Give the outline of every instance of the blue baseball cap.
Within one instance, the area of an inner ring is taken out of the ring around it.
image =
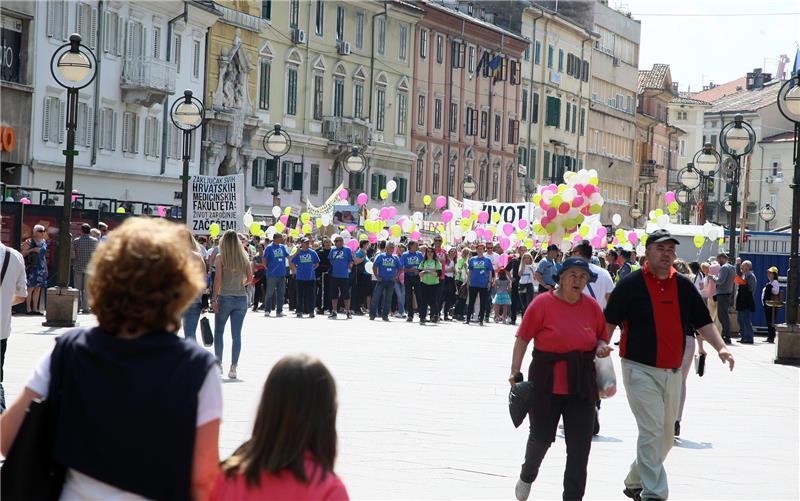
[[[589,282],[592,283],[598,279],[597,274],[592,271],[587,260],[579,257],[568,257],[562,264],[562,268],[558,278],[560,279],[560,275],[570,268],[579,268],[587,272],[589,276]]]

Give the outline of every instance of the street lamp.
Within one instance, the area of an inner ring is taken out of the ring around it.
[[[345,161],[343,165],[346,171],[351,174],[361,174],[364,170],[366,166],[366,159],[363,154],[357,147],[353,147],[350,154]]]
[[[183,132],[182,156],[183,164],[183,172],[181,177],[182,183],[182,221],[186,224],[188,217],[188,183],[190,178],[189,173],[189,163],[191,152],[191,136],[194,130],[201,126],[204,118],[205,111],[202,102],[197,98],[193,96],[193,92],[188,89],[184,91],[184,97],[176,100],[173,104],[170,110],[170,118],[174,125]]]
[[[71,35],[68,43],[61,46],[54,52],[50,62],[50,70],[53,78],[59,85],[67,90],[66,117],[67,141],[64,152],[65,160],[63,210],[59,226],[57,287],[47,290],[47,317],[44,325],[51,326],[71,327],[75,325],[77,313],[78,290],[69,289],[71,244],[70,227],[72,201],[74,158],[79,153],[75,149],[75,136],[77,128],[78,91],[91,84],[96,75],[97,60],[91,49],[81,43],[81,36],[77,33]]]
[[[767,224],[774,220],[776,216],[776,209],[769,204],[767,204],[759,210],[759,217]]]
[[[276,160],[276,174],[272,192],[273,198],[273,205],[278,205],[279,192],[278,187],[280,183],[280,158],[287,154],[290,150],[292,142],[290,135],[283,129],[280,124],[274,124],[274,129],[266,133],[263,139],[263,147],[266,152]]]
[[[792,182],[790,186],[792,190],[792,207],[790,241],[790,254],[787,287],[787,300],[786,323],[790,325],[797,325],[798,295],[798,282],[800,278],[798,266],[798,256],[800,244],[800,113],[800,72],[797,72],[792,78],[783,83],[778,93],[777,102],[780,113],[794,125],[793,144],[793,161],[794,165]]]
[[[472,197],[477,190],[477,185],[472,179],[471,175],[467,175],[464,180],[462,187],[462,192],[465,197]]]
[[[707,200],[709,182],[718,169],[721,161],[721,157],[710,142],[706,142],[701,149],[696,152],[691,162],[678,172],[678,180],[684,189],[685,195],[678,199],[679,204],[687,207],[689,200],[689,192],[693,191],[702,185],[701,198],[701,202],[704,208]],[[704,209],[698,216],[701,219],[705,219]]]
[[[722,150],[733,158],[735,162],[732,174],[732,184],[730,204],[731,208],[729,216],[730,236],[730,243],[729,258],[734,261],[736,254],[736,223],[738,212],[738,194],[740,177],[741,157],[750,153],[754,147],[756,136],[755,132],[748,122],[744,122],[741,114],[736,114],[733,121],[723,126],[719,139]]]
[[[631,217],[633,221],[634,226],[636,226],[638,220],[643,214],[642,210],[639,208],[638,204],[634,204],[629,210],[629,214]]]

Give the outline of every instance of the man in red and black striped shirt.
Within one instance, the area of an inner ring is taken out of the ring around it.
[[[658,500],[668,498],[668,487],[663,462],[672,446],[674,437],[674,424],[678,411],[682,384],[681,366],[686,337],[684,333],[687,328],[693,328],[716,349],[721,360],[733,369],[734,360],[716,329],[701,296],[689,279],[677,273],[672,265],[676,257],[676,246],[679,242],[666,230],[657,230],[649,235],[646,242],[646,263],[642,269],[631,273],[617,284],[610,296],[605,312],[610,337],[617,326],[622,328],[620,347],[623,380],[628,400],[638,426],[637,456],[625,481],[625,494],[636,500]]]

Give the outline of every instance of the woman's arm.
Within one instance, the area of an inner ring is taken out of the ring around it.
[[[216,314],[218,310],[217,305],[217,300],[221,287],[223,276],[224,271],[223,266],[223,261],[218,254],[215,258],[216,272],[214,276],[214,282],[212,287],[211,304],[212,309]]]
[[[5,412],[0,417],[0,428],[3,432],[0,435],[0,454],[7,457],[26,415],[28,409],[31,403],[34,399],[41,398],[41,395],[26,387],[23,392]]]
[[[207,500],[215,480],[219,472],[219,462],[218,443],[220,423],[220,419],[216,419],[197,427],[192,470],[192,498],[196,501],[203,501]]]
[[[529,343],[530,342],[520,337],[516,337],[516,338],[512,353],[511,372],[509,378],[509,382],[512,386],[516,382],[514,379],[516,374],[520,372],[521,367],[525,352]]]

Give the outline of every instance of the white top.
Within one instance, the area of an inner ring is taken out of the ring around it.
[[[110,501],[147,501],[143,497],[117,488],[74,470],[68,468],[64,486],[60,497],[60,501],[85,500]],[[198,403],[196,428],[222,417],[222,392],[217,367],[213,366],[209,371],[198,393]],[[42,357],[26,385],[27,388],[46,398],[50,380],[50,363],[52,350]]]
[[[484,255],[489,258],[492,263],[493,268],[495,272],[499,270],[500,266],[500,254],[493,252],[491,254],[487,252]]]
[[[614,284],[609,272],[605,269],[595,264],[589,263],[590,270],[598,276],[597,280],[593,283],[587,285],[583,292],[591,297],[592,295],[589,291],[589,287],[590,285],[595,299],[602,309],[604,309],[606,305],[606,295],[611,293],[614,287]]]
[[[533,265],[521,265],[520,267],[519,274],[520,278],[519,283],[520,285],[524,285],[533,283],[535,271]]]
[[[14,296],[27,296],[27,286],[24,260],[21,253],[0,243],[0,270],[5,259],[6,253],[10,253],[9,261],[5,276],[0,287],[0,339],[7,339],[11,333],[11,309]]]
[[[768,283],[771,285],[772,290],[771,290],[773,297],[777,296],[779,294],[780,290],[780,286],[778,280],[772,280],[772,281]],[[765,289],[762,289],[761,300],[763,305],[764,301]]]
[[[707,298],[707,295],[705,285],[706,279],[705,274],[699,273],[694,276],[693,282],[696,288],[703,298]]]

